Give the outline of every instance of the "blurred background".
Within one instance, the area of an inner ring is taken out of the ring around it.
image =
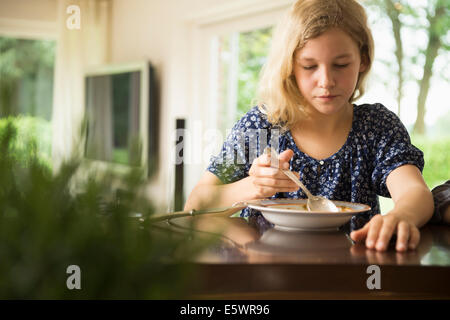
[[[294,0],[234,0],[225,2],[214,0],[0,0],[0,131],[6,118],[14,117],[21,138],[37,137],[39,154],[51,169],[57,170],[61,162],[77,149],[78,129],[85,113],[84,86],[86,70],[93,67],[124,64],[136,61],[149,61],[155,69],[156,92],[160,112],[148,117],[157,117],[159,148],[157,155],[158,171],[147,181],[148,197],[164,211],[178,210],[207,166],[209,157],[219,151],[224,138],[236,121],[253,106],[259,73],[269,51],[273,28]],[[450,178],[450,101],[448,97],[450,68],[450,4],[448,0],[367,0],[361,2],[367,11],[375,42],[375,59],[365,95],[356,103],[382,103],[397,114],[409,130],[413,143],[425,153],[424,178],[430,189]],[[183,120],[189,134],[184,137],[184,155],[188,160],[179,172],[173,157],[177,138],[174,134],[177,120]],[[383,212],[392,206],[390,199],[382,199]],[[207,134],[211,129],[222,133],[212,139]],[[183,197],[176,204],[175,193],[181,189]]]

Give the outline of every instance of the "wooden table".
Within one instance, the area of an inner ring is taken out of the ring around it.
[[[209,217],[205,216],[174,219],[158,224],[167,230],[178,232],[192,228],[196,230],[197,235],[222,234],[220,243],[214,245],[194,260],[201,281],[191,292],[193,298],[208,299],[450,299],[450,227],[444,226],[427,225],[421,229],[421,240],[418,249],[404,253],[396,252],[393,245],[384,253],[368,249],[361,243],[355,244],[343,231],[327,232],[291,232],[279,231],[273,228],[261,231],[251,226],[242,218]]]

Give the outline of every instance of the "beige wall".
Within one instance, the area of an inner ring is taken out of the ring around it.
[[[112,48],[114,61],[118,61],[146,57],[150,57],[154,60],[155,64],[160,64],[165,59],[174,35],[186,20],[192,15],[200,10],[222,4],[223,0],[117,0],[113,0],[113,44]]]
[[[0,0],[0,36],[4,36],[26,38],[35,39],[33,38],[57,39],[57,0]]]
[[[9,18],[29,20],[57,21],[57,0],[0,0],[0,18]]]

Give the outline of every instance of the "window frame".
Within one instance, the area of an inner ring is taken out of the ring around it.
[[[203,138],[203,133],[214,131],[219,132],[217,117],[219,113],[219,106],[214,102],[217,85],[212,80],[214,76],[214,67],[217,63],[216,59],[217,41],[218,37],[235,32],[244,32],[274,26],[280,21],[294,1],[290,0],[275,1],[271,0],[251,0],[245,1],[240,0],[227,2],[226,4],[191,15],[186,22],[189,28],[191,38],[190,47],[190,54],[191,60],[190,67],[187,71],[191,78],[186,88],[186,97],[188,97],[187,130],[191,132],[191,139],[186,139],[184,147],[184,157],[189,160],[185,163],[186,169],[184,178],[186,182],[185,191],[191,191],[209,164],[209,156],[207,160],[204,150],[211,150],[211,148],[204,145],[205,141],[199,141],[194,138]],[[197,133],[202,133],[199,137]]]

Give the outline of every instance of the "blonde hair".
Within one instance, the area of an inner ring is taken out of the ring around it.
[[[271,49],[267,62],[263,69],[258,92],[258,103],[260,110],[267,114],[269,122],[287,129],[291,128],[305,113],[303,108],[304,100],[298,88],[293,71],[293,61],[295,52],[303,48],[308,40],[317,37],[329,29],[336,27],[345,32],[354,40],[360,50],[361,60],[366,65],[366,69],[359,74],[355,90],[349,100],[350,103],[362,96],[364,92],[364,82],[372,64],[374,52],[374,45],[372,35],[367,23],[367,18],[364,8],[354,0],[298,0],[292,7],[287,16],[275,31]]]

